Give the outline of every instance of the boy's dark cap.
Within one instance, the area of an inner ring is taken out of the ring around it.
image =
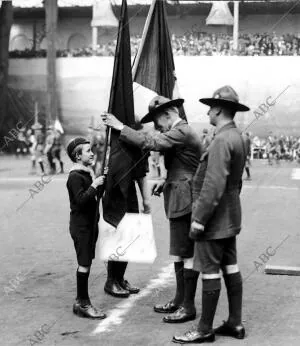
[[[84,144],[88,144],[91,142],[86,139],[82,137],[76,137],[69,142],[67,146],[67,152],[69,157],[71,158],[71,155],[74,150],[78,145]]]

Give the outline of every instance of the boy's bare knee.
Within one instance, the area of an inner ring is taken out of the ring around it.
[[[78,268],[78,272],[86,273],[89,272],[90,268],[90,266],[86,267],[84,266],[80,266],[79,264]]]

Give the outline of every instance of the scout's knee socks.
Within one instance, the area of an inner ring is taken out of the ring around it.
[[[78,269],[76,273],[77,279],[77,298],[76,298],[81,305],[91,304],[90,303],[89,295],[88,290],[88,284],[89,272],[79,272]]]
[[[184,262],[182,261],[180,262],[174,262],[175,273],[176,279],[176,292],[175,297],[173,300],[174,304],[179,306],[180,305],[182,304],[184,297]]]
[[[227,290],[228,301],[229,309],[229,314],[228,323],[234,326],[241,325],[242,321],[242,295],[243,291],[242,282],[242,277],[240,272],[224,275],[224,279]]]
[[[184,268],[183,272],[184,274],[184,298],[183,305],[187,312],[192,314],[196,311],[195,306],[195,301],[194,303],[197,286],[197,283],[199,275],[199,272],[189,269]]]
[[[221,285],[220,279],[203,279],[202,298],[202,313],[200,321],[199,320],[198,330],[202,332],[206,333],[212,330],[214,318],[219,298],[220,295]]]

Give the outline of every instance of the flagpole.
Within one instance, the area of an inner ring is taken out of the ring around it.
[[[150,7],[143,31],[142,37],[141,40],[138,51],[134,59],[132,70],[132,76],[134,82],[136,74],[137,70],[137,67],[139,63],[140,57],[145,43],[146,37],[150,23],[154,10],[157,0],[154,0],[153,1]]]
[[[236,52],[238,49],[238,45],[239,27],[239,1],[234,1],[234,18],[233,35],[233,48]]]
[[[107,126],[106,133],[106,138],[104,152],[105,153],[103,159],[101,170],[101,175],[103,175],[106,168],[107,169],[108,168],[110,152],[111,142],[111,128]],[[113,74],[112,81],[111,91],[116,87],[116,78],[114,78],[116,71],[116,66],[118,66],[119,57],[118,54],[115,57]],[[117,45],[115,51],[116,53],[120,52],[120,42],[119,38],[120,32],[123,28],[123,24],[120,17],[118,30],[118,34]],[[108,112],[111,112],[111,110],[113,103],[113,93],[111,92],[110,97],[108,109]],[[124,4],[124,0],[122,2],[122,7],[123,9]],[[121,10],[121,16],[122,16],[122,9]]]
[[[106,172],[108,168],[110,153],[111,135],[111,129],[109,126],[106,130],[106,138],[104,147],[104,151],[105,155],[104,155],[102,164],[101,169],[101,175],[104,175],[104,172]]]

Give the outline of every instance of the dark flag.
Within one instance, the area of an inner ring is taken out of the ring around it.
[[[107,129],[107,136],[110,140],[108,173],[105,194],[103,198],[103,217],[105,221],[116,227],[124,216],[126,212],[138,212],[138,206],[133,174],[135,173],[133,169],[138,150],[119,141],[119,132]],[[118,33],[110,97],[108,112],[113,114],[124,124],[131,127],[135,126],[133,91],[131,65],[131,59],[130,38],[127,7],[127,1],[123,0],[121,10]]]
[[[179,97],[176,80],[173,54],[167,20],[166,7],[165,1],[161,0],[153,0],[145,25],[141,42],[139,49],[134,61],[133,68],[134,92],[135,96],[136,114],[140,117],[146,114],[148,105],[151,98],[158,94],[167,97],[171,99]],[[179,110],[182,118],[186,119],[183,107]]]

